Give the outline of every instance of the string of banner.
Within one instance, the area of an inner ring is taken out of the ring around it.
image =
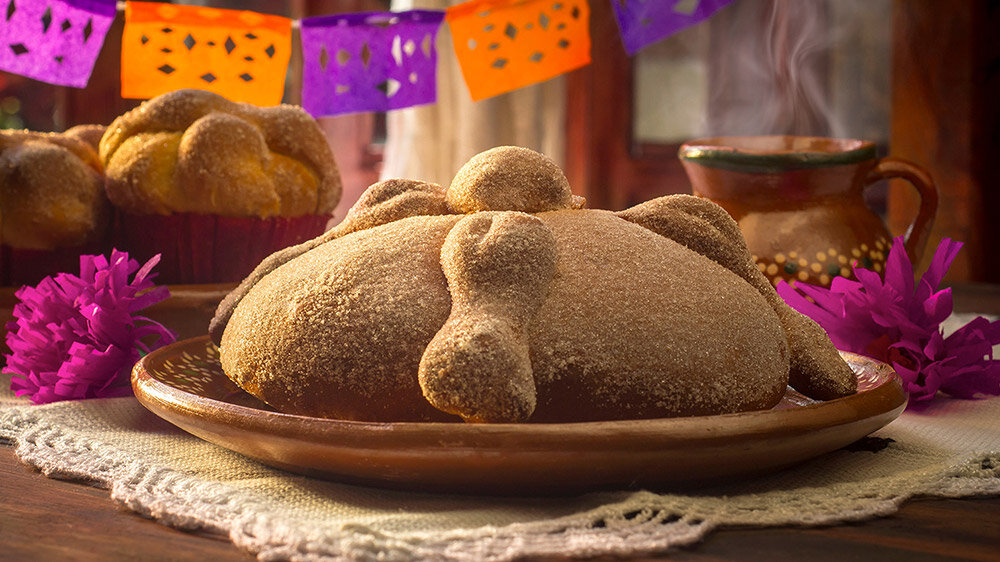
[[[447,21],[459,64],[472,99],[478,101],[555,77],[590,63],[589,0],[472,0],[441,11],[370,12],[327,15],[298,20],[302,57],[302,107],[315,117],[358,112],[381,112],[436,102],[437,36],[440,26]],[[293,21],[289,18],[246,11],[150,2],[125,2],[121,60],[121,96],[145,100],[175,89],[194,88],[212,91],[230,99],[263,106],[280,104],[290,57]],[[117,11],[115,0],[0,0],[0,69],[56,85],[85,87]],[[707,18],[733,0],[610,0],[625,48],[630,56],[650,44]]]

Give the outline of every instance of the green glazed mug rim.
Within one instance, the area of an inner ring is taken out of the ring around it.
[[[761,173],[777,173],[799,169],[812,169],[854,164],[869,160],[874,160],[877,156],[875,143],[867,140],[787,135],[763,135],[759,136],[725,136],[694,139],[681,145],[678,156],[682,161],[696,163],[704,166],[740,172]]]

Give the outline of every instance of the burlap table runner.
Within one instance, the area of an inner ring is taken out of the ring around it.
[[[12,397],[5,378],[0,393],[0,438],[15,445],[18,457],[52,477],[87,480],[109,489],[113,501],[170,526],[228,534],[233,543],[265,560],[415,559],[506,560],[529,555],[595,556],[648,554],[695,542],[719,526],[817,525],[859,520],[894,513],[902,502],[916,496],[956,497],[1000,494],[1000,398],[981,400],[940,400],[921,413],[908,412],[858,446],[848,447],[771,476],[709,488],[671,492],[601,492],[569,497],[498,498],[410,493],[346,485],[280,472],[191,436],[150,414],[133,397],[33,406]]]

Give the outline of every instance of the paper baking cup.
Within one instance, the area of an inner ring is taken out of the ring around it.
[[[6,245],[0,245],[0,286],[17,287],[24,285],[37,285],[45,276],[53,276],[59,273],[70,273],[78,276],[80,269],[80,256],[87,254],[106,254],[111,250],[108,240],[97,241],[78,246],[48,250],[40,250],[13,248]]]
[[[116,246],[127,252],[141,263],[158,253],[163,256],[155,270],[160,274],[155,279],[158,284],[192,284],[240,282],[266,257],[277,250],[303,242],[323,233],[330,215],[307,215],[296,217],[252,218],[219,216],[188,213],[178,213],[171,215],[118,215],[116,231]]]

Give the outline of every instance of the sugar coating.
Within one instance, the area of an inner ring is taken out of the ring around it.
[[[324,417],[365,420],[426,421],[457,419],[436,409],[424,399],[417,381],[417,370],[422,353],[448,317],[452,302],[440,264],[440,250],[448,233],[462,217],[453,215],[404,219],[331,240],[275,269],[252,287],[234,311],[221,339],[223,369],[236,383],[281,411]]]
[[[535,421],[566,421],[578,416],[587,419],[618,419],[707,414],[769,408],[779,401],[786,386],[788,369],[787,346],[776,316],[759,293],[729,271],[677,243],[603,210],[546,212],[539,216],[556,232],[560,253],[559,267],[547,299],[533,326],[533,362],[539,398]]]
[[[560,168],[548,157],[527,148],[505,146],[491,149],[474,156],[455,175],[447,193],[448,205],[454,212],[461,213],[492,210],[524,211],[529,213],[584,206],[582,198],[573,196],[568,181]]]
[[[275,256],[221,305],[212,327],[221,337],[223,370],[239,384],[283,412],[369,421],[463,420],[472,422],[577,421],[711,414],[769,408],[780,400],[794,365],[802,388],[838,397],[854,391],[834,372],[845,365],[828,339],[787,313],[771,286],[757,278],[738,226],[715,204],[688,196],[667,196],[619,213],[582,209],[542,155],[506,146],[473,158],[443,194],[438,186],[394,179],[371,187],[340,226],[313,241]]]
[[[2,241],[7,246],[24,249],[46,250],[82,245],[101,233],[109,222],[110,206],[104,191],[102,167],[95,151],[88,143],[73,135],[24,131],[0,131],[0,211],[2,215]]]
[[[788,363],[784,337],[774,312],[754,289],[730,272],[675,243],[603,211],[564,211],[539,215],[553,234],[560,255],[547,295],[527,329],[532,377],[538,399],[530,421],[642,418],[724,412],[769,407],[779,400],[786,385]],[[223,368],[236,382],[280,410],[318,416],[378,421],[442,419],[443,413],[430,407],[417,383],[418,368],[436,334],[440,334],[454,307],[439,259],[445,239],[462,216],[413,217],[339,238],[291,261],[260,281],[239,305],[222,338]],[[507,321],[519,300],[512,298],[477,324],[460,326],[487,336],[468,339],[472,352],[453,358],[457,371],[470,370],[468,363],[518,366],[497,342],[516,332]],[[496,379],[497,394],[529,394],[528,380]],[[455,393],[435,401],[460,402],[466,380],[434,393]],[[466,419],[499,421],[477,410]],[[524,278],[524,269],[512,277]]]
[[[448,319],[425,350],[420,363],[418,377],[423,394],[438,410],[458,415],[467,421],[488,422],[525,421],[534,412],[536,403],[535,383],[530,351],[532,342],[528,330],[547,296],[558,261],[557,241],[543,220],[521,212],[483,212],[470,214],[458,222],[448,235],[441,250],[441,263],[451,295],[451,310]]]
[[[843,360],[823,329],[811,319],[788,306],[754,263],[738,225],[724,209],[706,199],[687,195],[673,195],[652,200],[618,213],[620,217],[637,223],[661,235],[676,241],[709,258],[745,280],[763,296],[778,316],[786,335],[790,351],[790,384],[800,392],[812,398],[826,400],[844,396],[856,390],[857,380],[850,368]]]
[[[100,143],[100,157],[106,169],[108,197],[119,208],[132,214],[165,214],[187,212],[233,216],[273,217],[331,213],[342,192],[339,173],[330,148],[316,122],[299,107],[288,105],[261,107],[233,102],[210,92],[198,90],[178,90],[157,97],[118,117],[108,128]]]
[[[363,193],[347,213],[344,220],[339,226],[338,231],[344,233],[362,230],[411,216],[452,214],[445,199],[445,188],[435,184],[405,179],[388,179],[373,185]]]
[[[80,124],[72,127],[63,132],[63,135],[75,138],[85,142],[94,150],[94,157],[99,159],[97,155],[99,150],[100,141],[106,130],[106,126],[97,124]]]
[[[223,332],[236,307],[251,288],[265,276],[282,265],[322,244],[359,230],[363,230],[412,216],[450,214],[445,199],[445,192],[443,188],[435,184],[403,179],[390,179],[371,185],[353,206],[339,225],[311,240],[281,250],[266,258],[231,292],[220,303],[209,327],[209,333],[215,343],[220,343]]]

